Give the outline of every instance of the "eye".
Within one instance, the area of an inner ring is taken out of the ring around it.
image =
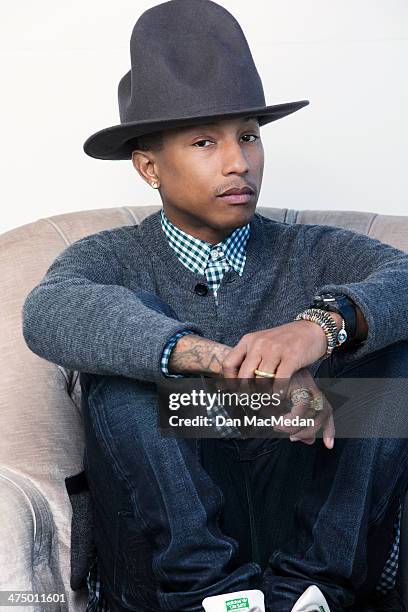
[[[197,142],[192,145],[195,146],[201,144],[199,143],[209,142],[213,142],[207,139],[206,139],[204,140],[197,141]],[[204,147],[197,147],[200,148],[206,148]]]
[[[242,137],[248,137],[246,136],[252,137],[250,136],[254,137],[255,140],[251,142],[254,142],[259,139],[259,136],[254,134],[246,134]]]
[[[254,142],[260,138],[258,135],[252,134],[246,134],[242,136],[245,137],[252,137],[256,140],[252,141],[245,141],[248,142]],[[192,145],[195,146],[202,144],[200,143],[210,142],[214,142],[208,139],[204,139],[199,141],[198,141]],[[207,147],[203,147],[199,146],[196,148],[205,148]]]

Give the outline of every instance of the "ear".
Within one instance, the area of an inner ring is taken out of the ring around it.
[[[143,180],[145,180],[150,186],[152,182],[160,183],[155,170],[155,165],[153,156],[146,152],[139,150],[134,150],[132,153],[132,164]]]

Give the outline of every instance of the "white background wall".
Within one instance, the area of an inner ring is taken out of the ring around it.
[[[273,0],[219,0],[238,20],[246,35],[263,82],[267,105],[308,98],[310,104],[294,114],[261,128],[265,152],[265,170],[259,205],[309,209],[324,208],[367,211],[391,214],[408,214],[407,130],[408,94],[408,3],[404,0],[292,0],[288,2]],[[90,158],[83,151],[82,146],[87,137],[98,130],[119,123],[117,84],[130,67],[129,40],[134,24],[143,11],[159,3],[145,0],[86,0],[37,0],[21,0],[3,7],[0,29],[1,111],[1,203],[0,232],[51,215],[72,211],[124,205],[160,204],[159,195],[141,180],[129,160],[109,161]]]

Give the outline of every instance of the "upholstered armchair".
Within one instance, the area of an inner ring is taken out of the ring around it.
[[[0,236],[0,269],[1,287],[0,310],[0,360],[2,376],[0,391],[0,518],[0,590],[24,590],[64,594],[64,602],[54,604],[53,610],[85,611],[87,600],[87,587],[74,592],[70,586],[70,559],[72,507],[65,486],[64,478],[82,472],[84,438],[78,374],[40,358],[29,350],[22,335],[22,306],[29,291],[38,284],[56,256],[71,243],[87,235],[114,227],[139,223],[144,217],[158,210],[159,206],[131,206],[67,213],[39,220],[10,231]],[[408,217],[384,215],[370,213],[321,210],[302,210],[259,207],[257,211],[271,218],[289,223],[315,223],[339,226],[369,235],[408,252]],[[404,510],[403,518],[401,552],[402,574],[406,601],[408,589],[408,518]],[[21,606],[21,611],[42,610],[41,605]]]

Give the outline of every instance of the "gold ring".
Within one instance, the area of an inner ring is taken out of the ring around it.
[[[276,374],[274,373],[267,372],[256,369],[254,370],[254,374],[262,377],[271,378],[275,378]]]
[[[312,393],[306,388],[295,388],[290,394],[290,398],[292,402],[296,402],[302,400],[307,400],[311,398],[312,397]]]
[[[319,396],[315,396],[310,402],[310,406],[317,412],[323,410],[324,404],[322,395],[317,395]]]

